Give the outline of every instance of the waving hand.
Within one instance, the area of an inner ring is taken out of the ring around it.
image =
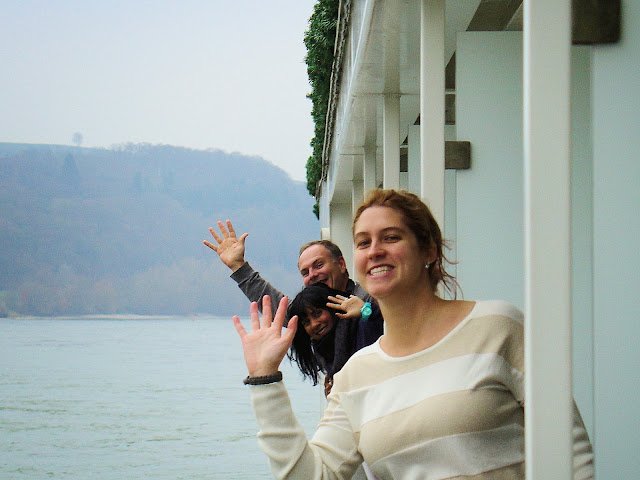
[[[203,243],[216,252],[219,256],[221,261],[234,272],[244,264],[245,240],[249,233],[244,233],[238,238],[230,220],[226,220],[226,225],[221,221],[216,222],[219,228],[222,236],[218,235],[214,228],[208,228],[211,234],[217,243],[217,245],[205,240]]]
[[[283,326],[287,309],[288,300],[285,296],[280,302],[274,317],[272,318],[271,298],[266,295],[263,299],[262,309],[263,313],[261,322],[257,302],[252,302],[250,307],[251,323],[251,331],[247,333],[238,316],[233,316],[233,323],[241,339],[246,364],[251,377],[271,375],[277,372],[280,364],[292,343],[297,326],[297,316],[291,317],[286,328],[283,332]]]

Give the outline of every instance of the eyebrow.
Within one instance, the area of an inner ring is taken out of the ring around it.
[[[385,228],[381,230],[381,233],[384,234],[392,232],[406,232],[407,228],[399,226],[391,226]],[[370,232],[366,231],[358,231],[354,233],[354,238],[358,237],[360,235],[370,235]]]

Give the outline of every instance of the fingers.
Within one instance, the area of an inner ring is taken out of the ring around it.
[[[338,304],[341,304],[348,300],[348,298],[341,295],[337,295],[335,296],[330,296],[326,297],[331,301]]]
[[[271,297],[268,295],[264,295],[262,303],[262,313],[263,317],[262,324],[264,328],[269,328],[272,323],[272,316]]]
[[[219,236],[213,227],[211,227],[210,226],[209,231],[214,238],[218,244],[222,243],[223,239]],[[220,222],[217,223],[220,224]]]
[[[288,297],[284,296],[280,301],[275,315],[274,323],[277,327],[281,329],[284,324],[285,317],[286,317],[288,302]]]
[[[205,240],[203,241],[204,245],[205,245],[214,251],[217,252],[217,246],[216,246],[209,242]]]
[[[326,306],[335,310],[341,310],[346,311],[349,305],[348,298],[341,295],[334,296],[328,296],[328,300],[331,301],[327,303]]]
[[[242,338],[247,335],[247,333],[241,322],[239,317],[235,314],[232,318],[233,323],[236,330],[240,336]]]
[[[260,319],[260,314],[257,302],[252,302],[250,306],[251,326],[252,332],[256,332],[262,328],[269,329],[274,323],[277,329],[282,329],[287,309],[288,300],[285,296],[280,302],[276,314],[275,319],[273,319],[272,303],[271,296],[265,295],[262,301],[262,323]]]
[[[236,234],[234,229],[230,220],[226,220],[226,224],[229,234],[229,236],[234,237],[236,237]]]
[[[345,310],[345,306],[343,304],[337,303],[333,303],[329,302],[325,305],[328,307],[335,310]]]
[[[291,345],[297,329],[298,321],[298,316],[296,315],[290,319],[284,332],[281,336]]]
[[[252,332],[255,332],[260,329],[260,324],[259,311],[257,302],[251,302],[250,309],[251,324],[251,328]]]

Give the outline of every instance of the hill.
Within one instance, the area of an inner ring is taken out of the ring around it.
[[[312,212],[313,201],[302,182],[292,181],[285,172],[261,158],[213,150],[202,151],[164,145],[130,144],[104,149],[48,145],[0,144],[0,312],[44,316],[130,313],[174,315],[247,313],[247,302],[214,252],[202,245],[202,240],[211,237],[207,229],[219,220],[231,219],[238,233],[248,232],[246,259],[267,278],[287,294],[294,294],[302,287],[296,265],[299,245],[319,236],[318,222]]]

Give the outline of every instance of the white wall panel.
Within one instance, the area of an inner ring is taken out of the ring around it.
[[[522,94],[522,35],[518,32],[466,32],[458,35],[456,86],[456,125],[458,139],[470,141],[472,150],[471,170],[457,171],[457,255],[459,262],[456,273],[466,299],[504,299],[523,309],[524,305],[523,288],[524,269],[523,265]]]
[[[640,247],[640,30],[640,1],[624,1],[623,6],[622,40],[619,44],[594,47],[592,68],[594,159],[594,262],[595,414],[596,477],[603,480],[638,477],[640,470],[640,380],[640,350],[637,343],[640,338]]]

